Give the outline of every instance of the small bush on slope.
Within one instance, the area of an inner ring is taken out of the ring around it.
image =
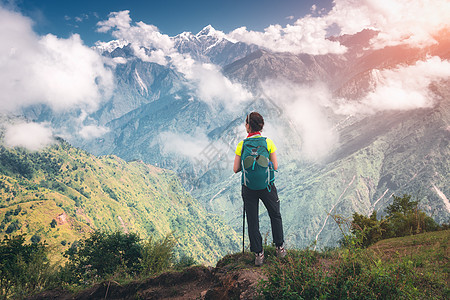
[[[41,242],[25,244],[25,235],[18,235],[13,237],[5,236],[0,243],[0,298],[7,299],[11,297],[16,299],[21,298],[28,294],[36,292],[55,283],[56,279],[54,267],[50,263],[47,256],[48,252],[47,246]]]
[[[381,240],[394,237],[399,237],[445,229],[446,225],[440,226],[431,218],[418,208],[418,201],[412,201],[411,196],[406,194],[401,197],[393,195],[393,203],[386,208],[386,217],[377,218],[377,213],[375,210],[370,217],[356,213],[353,214],[353,219],[350,225],[353,240],[358,240],[360,246],[367,247]]]

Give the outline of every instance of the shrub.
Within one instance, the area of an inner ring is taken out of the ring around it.
[[[353,219],[351,223],[351,231],[353,238],[360,241],[360,246],[367,247],[375,243],[380,240],[395,237],[399,237],[426,232],[435,231],[441,227],[430,217],[418,208],[418,201],[412,201],[410,195],[405,194],[401,197],[393,195],[393,203],[386,208],[386,218],[381,217],[378,221],[376,211],[369,217],[355,213],[353,215]]]
[[[308,250],[291,252],[285,260],[275,260],[268,264],[266,270],[267,280],[263,280],[261,284],[263,295],[269,299],[313,299],[318,298],[326,292],[326,283],[325,272],[317,265],[318,259],[318,253]]]
[[[28,179],[32,178],[35,171],[31,160],[27,152],[23,151],[22,152],[17,149],[17,152],[8,149],[3,146],[0,146],[0,168],[2,165],[7,173],[18,174]]]
[[[390,222],[389,237],[398,237],[438,230],[439,226],[434,220],[418,208],[418,201],[411,201],[411,196],[405,194],[401,197],[393,196],[393,203],[386,208],[387,217],[389,218]]]
[[[375,210],[369,218],[361,214],[356,213],[356,211],[353,215],[352,225],[351,228],[351,232],[357,239],[362,247],[367,247],[371,245],[384,238],[389,230],[388,220],[382,218],[378,221],[376,212]]]
[[[79,241],[64,253],[69,261],[65,268],[65,272],[68,277],[65,280],[72,283],[84,283],[113,274],[119,268],[123,269],[126,273],[131,275],[139,272],[141,268],[140,262],[142,249],[139,236],[134,233],[123,233],[119,231],[111,233],[107,233],[102,231],[94,231],[88,238]]]
[[[330,276],[326,279],[327,283],[327,296],[337,299],[387,299],[391,298],[396,299],[401,298],[406,296],[403,290],[407,284],[400,275],[397,266],[390,266],[386,265],[368,253],[360,249],[353,249],[349,251],[343,251],[337,259],[335,264],[331,269]]]
[[[16,216],[20,213],[22,209],[21,206],[19,206],[14,210],[13,215]]]
[[[30,240],[32,243],[39,243],[41,241],[41,237],[38,235],[36,234],[32,236]]]
[[[142,250],[142,275],[154,275],[159,273],[169,268],[173,265],[174,254],[173,252],[176,242],[172,234],[168,234],[164,239],[160,240],[156,240],[151,237],[144,243]]]
[[[57,225],[57,221],[54,219],[53,218],[50,224],[51,228],[55,228]]]
[[[119,201],[118,197],[114,191],[110,188],[108,186],[104,185],[105,186],[102,186],[103,191],[109,195],[111,199],[116,200],[114,201]]]
[[[190,267],[197,264],[197,263],[194,258],[190,257],[192,256],[183,255],[174,266],[176,268],[174,269],[181,270]]]
[[[8,234],[12,233],[20,229],[21,227],[21,225],[19,221],[17,220],[15,220],[7,227],[6,232]]]
[[[386,209],[386,212],[388,216],[392,216],[396,213],[407,214],[412,211],[416,210],[418,205],[418,201],[411,201],[411,195],[404,194],[403,197],[400,197],[393,195],[393,203],[389,205]]]
[[[15,298],[21,298],[33,292],[37,292],[55,281],[54,270],[50,264],[47,255],[48,251],[46,245],[40,242],[29,244],[25,244],[25,235],[20,235],[13,237],[6,236],[0,243],[0,296],[5,299],[10,297]]]

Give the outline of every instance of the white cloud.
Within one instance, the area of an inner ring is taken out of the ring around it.
[[[172,39],[167,35],[161,34],[156,26],[146,24],[142,22],[137,22],[136,25],[131,25],[132,21],[128,10],[110,13],[108,20],[98,22],[97,24],[99,32],[106,32],[111,31],[113,37],[130,42],[135,55],[144,61],[149,62],[153,62],[161,65],[165,65],[169,62],[166,57],[174,52]]]
[[[433,81],[450,78],[450,61],[446,60],[442,60],[438,57],[432,57],[424,61],[419,61],[410,66],[400,66],[394,69],[378,70],[372,71],[372,77],[376,82],[375,89],[358,101],[340,99],[336,112],[343,114],[369,114],[385,110],[407,110],[430,107],[434,105],[434,95],[429,91],[429,86]]]
[[[272,25],[265,29],[264,32],[248,31],[245,26],[237,29],[228,34],[230,39],[260,46],[276,52],[290,52],[295,54],[304,53],[315,55],[334,53],[340,54],[346,52],[346,47],[342,46],[339,42],[334,42],[326,39],[328,24],[325,18],[313,18],[310,15],[296,21],[294,25],[288,25],[284,28],[280,25]]]
[[[353,34],[360,31],[365,28],[374,29],[380,31],[378,37],[372,41],[375,48],[382,48],[389,45],[408,44],[414,47],[419,47],[435,43],[434,36],[441,30],[450,26],[450,1],[446,0],[335,0],[335,5],[331,12],[326,16],[329,24],[336,23],[341,29],[343,34]]]
[[[110,131],[110,128],[103,126],[97,125],[98,121],[89,116],[88,112],[84,110],[81,110],[78,117],[74,117],[67,122],[73,125],[69,133],[66,129],[63,133],[57,133],[61,136],[65,136],[67,138],[74,138],[74,133],[82,138],[87,140],[101,137],[102,136]]]
[[[192,89],[194,89],[196,97],[209,105],[213,106],[220,104],[224,106],[229,110],[235,109],[238,104],[248,100],[252,97],[252,94],[248,91],[239,83],[233,82],[222,74],[220,68],[216,65],[198,62],[194,60],[188,55],[173,53],[170,57],[173,65],[177,71],[183,74],[188,79]]]
[[[76,108],[83,108],[93,112],[101,101],[110,96],[113,88],[113,76],[110,70],[105,68],[101,57],[93,50],[85,46],[78,35],[74,35],[67,39],[60,39],[50,34],[42,37],[37,35],[33,32],[30,19],[0,7],[0,38],[2,42],[0,46],[0,97],[0,112],[7,113],[29,105],[44,104],[49,105],[53,110],[58,111]]]
[[[238,104],[248,100],[252,97],[252,94],[245,89],[241,84],[232,82],[222,74],[218,66],[212,65],[213,64],[200,63],[190,60],[186,60],[182,59],[176,65],[178,66],[178,70],[184,74],[194,85],[197,97],[201,100],[211,105],[220,104],[224,105],[228,110],[232,111]]]
[[[123,11],[110,13],[109,18],[109,19],[105,21],[101,21],[97,23],[98,29],[96,29],[100,32],[106,33],[116,27],[118,31],[125,30],[129,29],[131,27],[130,22],[131,24],[131,18],[129,15],[129,10],[125,10]]]
[[[108,128],[103,126],[91,125],[86,125],[88,126],[83,126],[78,133],[81,137],[88,140],[89,139],[99,138],[100,137],[109,132],[111,130]]]
[[[119,64],[123,64],[127,63],[127,59],[123,57],[114,57],[113,59],[112,57],[110,64],[111,62],[111,65],[115,67],[115,66]]]
[[[195,170],[202,172],[212,168],[230,168],[230,161],[232,162],[235,156],[234,149],[230,148],[236,146],[227,144],[222,140],[210,140],[207,135],[205,129],[197,128],[194,132],[188,133],[169,131],[161,132],[152,144],[158,144],[163,155],[167,157],[175,156],[176,157],[182,156],[186,160],[190,161]]]
[[[172,154],[182,155],[188,158],[193,159],[199,159],[199,154],[208,146],[210,142],[207,136],[204,132],[197,128],[197,131],[191,135],[191,134],[176,132],[168,131],[160,133],[156,139],[161,147],[162,152],[167,155]]]
[[[124,57],[121,57],[119,56],[117,57],[110,58],[106,57],[104,58],[105,64],[113,68],[117,67],[117,65],[120,65],[125,64],[129,61]]]
[[[337,42],[333,42],[327,39],[328,28],[338,25],[341,34],[354,34],[365,29],[372,29],[380,32],[377,38],[372,41],[374,48],[381,48],[391,45],[408,44],[414,47],[420,47],[436,43],[435,38],[439,31],[450,27],[450,1],[446,0],[335,0],[333,9],[326,15],[319,11],[318,16],[307,15],[297,20],[293,25],[289,24],[285,27],[275,24],[268,27],[263,32],[249,31],[244,27],[238,28],[229,33],[229,38],[238,41],[254,44],[276,52],[290,52],[296,54],[305,53],[314,55],[332,53],[344,53],[347,49]],[[311,13],[315,13],[319,10],[315,4],[311,8]]]
[[[337,143],[338,137],[327,117],[324,112],[324,108],[330,106],[332,97],[330,92],[324,85],[317,83],[316,85],[308,86],[298,85],[291,82],[266,82],[264,85],[264,94],[282,108],[283,115],[293,122],[296,131],[300,134],[302,142],[302,147],[301,151],[305,158],[315,161],[319,161],[327,156]]]
[[[33,151],[37,151],[42,149],[54,142],[52,132],[52,130],[49,126],[49,124],[43,123],[22,123],[10,124],[6,125],[4,136],[4,142],[6,146],[11,147],[23,147],[29,150]]]

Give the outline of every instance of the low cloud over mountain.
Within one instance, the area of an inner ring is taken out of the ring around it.
[[[84,111],[91,113],[99,108],[101,102],[110,98],[114,88],[112,71],[104,65],[104,60],[98,53],[83,44],[82,40],[76,34],[67,39],[62,39],[50,34],[43,36],[39,36],[33,31],[31,20],[19,14],[0,7],[0,37],[2,41],[0,48],[0,88],[2,92],[0,96],[0,113],[7,114],[17,114],[24,108],[39,105],[45,105],[56,113],[63,113],[69,111]],[[52,128],[45,124],[35,124],[33,125],[15,127],[16,130],[36,129],[39,125],[41,132],[46,132]],[[41,142],[44,147],[47,139],[42,139]],[[27,142],[19,145],[28,146]],[[30,131],[26,132],[22,134],[30,134]],[[34,144],[30,147],[35,150]]]

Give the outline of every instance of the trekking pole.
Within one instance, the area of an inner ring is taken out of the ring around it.
[[[244,254],[244,251],[245,247],[244,249],[245,237],[245,204],[244,202],[243,211],[243,230],[242,245],[242,254]]]

